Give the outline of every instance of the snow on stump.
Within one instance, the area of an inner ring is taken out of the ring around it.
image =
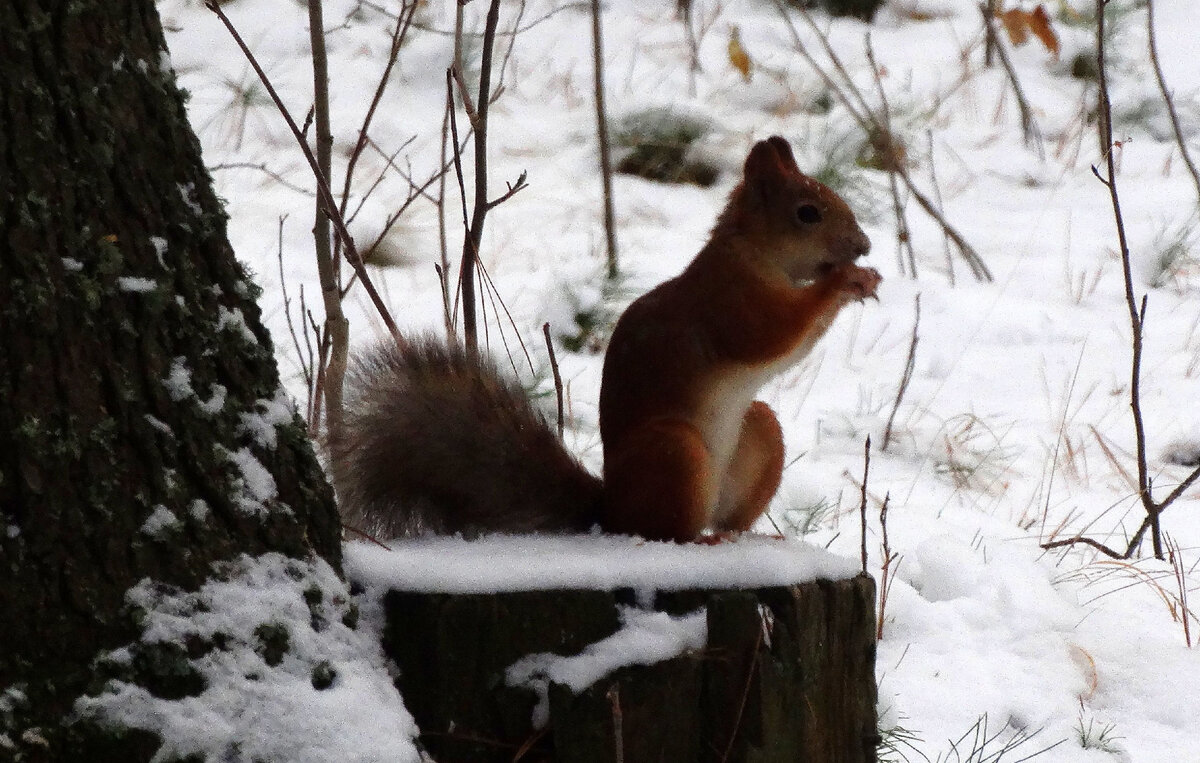
[[[874,582],[850,561],[802,543],[752,536],[711,547],[648,543],[629,538],[594,535],[559,537],[491,537],[471,542],[444,538],[397,541],[391,551],[358,542],[346,547],[347,572],[384,619],[384,649],[400,669],[396,685],[421,730],[420,742],[438,761],[567,761],[574,763],[729,761],[859,762],[877,759]]]

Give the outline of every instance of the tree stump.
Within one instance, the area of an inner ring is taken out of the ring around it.
[[[388,590],[383,596],[385,650],[400,668],[396,684],[422,732],[420,740],[436,761],[569,761],[573,763],[731,761],[854,763],[876,761],[875,587],[869,575],[739,590],[662,590],[634,595],[634,589],[517,591],[502,593],[437,593]],[[531,689],[506,685],[506,668],[530,653],[574,654],[618,631],[622,605],[680,615],[705,607],[708,634],[705,648],[656,663],[620,668],[579,693],[556,683],[549,686],[549,721],[543,730],[533,728],[530,714],[538,699]]]

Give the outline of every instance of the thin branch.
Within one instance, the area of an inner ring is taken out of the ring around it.
[[[309,196],[317,196],[313,190],[292,183],[278,173],[268,168],[265,163],[243,162],[228,162],[208,166],[207,169],[211,172],[234,169],[252,169],[257,170],[265,174],[281,185],[296,192]]]
[[[866,517],[867,495],[870,460],[870,453],[871,437],[867,435],[864,446],[864,460],[863,479],[861,485],[860,508],[860,529],[861,557],[862,573],[867,573],[868,558],[866,537],[867,533],[867,521]]]
[[[414,184],[410,176],[404,174],[395,164],[395,159],[401,152],[415,141],[416,135],[409,138],[390,155],[385,154],[372,139],[368,139],[368,145],[381,154],[385,160],[385,165],[380,169],[375,178],[367,188],[360,196],[353,212],[346,216],[344,207],[342,212],[344,218],[349,225],[356,219],[378,187],[383,183],[389,169],[393,169],[410,184],[410,193]],[[369,255],[371,248],[366,249]],[[343,202],[347,201],[345,196]]]
[[[995,51],[1015,95],[1019,111],[1024,143],[1035,151],[1039,159],[1045,159],[1043,139],[1031,109],[1026,99],[1013,65],[1004,46],[1000,41],[994,25],[994,2],[980,3],[979,8],[983,17],[985,30],[988,39],[987,52]]]
[[[875,149],[880,155],[883,164],[888,173],[889,188],[893,203],[893,209],[897,225],[897,254],[900,273],[906,270],[905,252],[907,252],[907,267],[909,276],[915,280],[918,276],[911,234],[904,208],[904,203],[897,186],[895,166],[903,164],[903,157],[896,144],[893,134],[890,108],[882,82],[882,73],[876,62],[869,32],[865,37],[865,50],[880,101],[880,112],[876,117],[882,124],[883,129],[875,133],[877,145]],[[886,437],[884,447],[886,450]]]
[[[606,241],[607,278],[611,280],[618,276],[618,255],[613,197],[612,162],[605,102],[603,46],[603,38],[600,0],[592,0],[591,9],[593,52],[593,77],[594,95],[603,197],[603,218]]]
[[[1176,486],[1176,487],[1168,496],[1159,503],[1159,508],[1160,512],[1175,501],[1193,484],[1200,478],[1200,466]]]
[[[890,498],[890,491],[885,496],[880,509],[881,547],[881,553],[882,557],[880,575],[878,617],[876,629],[876,641],[882,641],[887,605],[892,583],[898,570],[898,566],[893,567],[899,556],[891,550],[887,521]]]
[[[1157,520],[1159,509],[1154,503],[1149,486],[1146,449],[1146,437],[1140,399],[1140,371],[1143,346],[1143,320],[1146,302],[1143,296],[1140,313],[1134,290],[1131,259],[1117,187],[1109,92],[1105,56],[1105,0],[1096,0],[1097,29],[1096,34],[1099,81],[1100,135],[1106,167],[1106,177],[1101,178],[1109,193],[1118,238],[1127,307],[1131,328],[1132,357],[1130,375],[1130,404],[1134,421],[1138,475],[1138,493],[1150,522],[1155,556],[1162,560],[1161,532]],[[1099,170],[1093,165],[1093,173],[1100,178]]]
[[[808,51],[800,37],[782,0],[772,0],[792,38],[795,49],[821,78],[852,116],[867,136],[883,135],[888,126],[869,106],[861,92],[850,78],[835,51],[804,8],[794,9],[811,29],[815,32],[835,70],[842,78],[841,84],[819,64]],[[895,166],[887,168],[896,174],[909,193],[926,213],[939,224],[945,234],[954,244],[977,280],[991,282],[994,278],[981,257],[965,239],[949,222],[940,209],[919,190],[903,162],[892,162]],[[888,141],[894,139],[888,134]]]
[[[1154,19],[1154,0],[1146,0],[1149,54],[1155,73],[1157,83],[1166,105],[1172,130],[1182,157],[1188,169],[1196,189],[1198,205],[1200,203],[1200,174],[1190,155],[1180,124],[1173,99],[1167,86],[1157,53]]]
[[[215,0],[205,0],[205,6],[218,16],[255,70],[293,133],[314,173],[318,189],[318,195],[327,211],[334,212],[330,216],[336,232],[342,237],[346,252],[346,258],[355,269],[379,316],[393,337],[401,341],[401,333],[366,271],[364,263],[341,217],[336,214],[337,206],[326,179],[321,172],[318,163],[302,133],[274,87],[244,40]]]
[[[378,82],[370,104],[364,116],[355,145],[351,152],[346,168],[340,208],[341,215],[345,218],[356,165],[368,143],[369,129],[387,86],[392,72],[398,59],[399,52],[411,23],[418,4],[416,1],[403,4],[393,32],[387,60]],[[375,183],[363,197],[362,204],[379,183]],[[410,143],[410,138],[397,152]]]
[[[920,293],[914,296],[914,321],[911,340],[904,369],[891,413],[886,424],[881,451],[886,452],[890,443],[892,434],[894,421],[903,398],[910,383],[915,366],[915,355],[918,343],[920,315]]]
[[[451,74],[456,84],[470,123],[474,126],[478,119],[477,112],[465,80],[463,72],[464,6],[465,2],[455,2],[455,25],[453,33],[454,40],[453,61],[451,69]]]
[[[277,241],[277,256],[284,313],[289,334],[301,369],[301,373],[305,383],[307,398],[305,408],[306,412],[311,409],[311,399],[313,391],[313,371],[311,363],[311,347],[307,360],[300,343],[295,327],[291,309],[291,301],[287,289],[287,280],[284,267],[283,246],[283,235],[284,225],[287,215],[282,215],[278,218]]]
[[[507,183],[507,191],[499,197],[486,203],[486,208],[489,211],[508,200],[518,192],[528,187],[527,181],[527,171],[522,171],[515,184],[511,183]]]
[[[549,321],[542,325],[555,387],[557,406],[557,432],[560,440],[563,440],[564,426],[564,398],[562,381],[552,341]]]
[[[1045,550],[1053,550],[1053,549],[1073,546],[1079,544],[1086,545],[1093,548],[1111,558],[1119,560],[1127,559],[1128,555],[1122,552],[1116,551],[1104,544],[1089,537],[1076,536],[1071,538],[1052,541],[1042,543],[1040,547]]]
[[[934,201],[939,212],[944,211],[940,187],[935,168],[935,156],[932,130],[928,130],[927,135],[930,184],[933,191]],[[950,246],[949,238],[943,235],[943,246],[946,262],[948,283],[952,287],[956,286],[956,281],[953,258]]]
[[[478,348],[478,340],[475,309],[475,269],[488,209],[487,186],[487,145],[492,59],[496,28],[498,23],[500,0],[492,0],[486,18],[479,78],[479,92],[476,104],[477,113],[474,122],[475,131],[474,140],[474,207],[467,237],[464,241],[460,269],[460,277],[462,292],[463,326],[466,349],[473,354]]]

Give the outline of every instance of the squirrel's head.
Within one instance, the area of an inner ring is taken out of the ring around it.
[[[802,173],[786,140],[775,136],[754,145],[746,159],[742,181],[732,194],[728,205],[718,221],[717,231],[743,240],[746,246],[739,248],[757,260],[758,265],[782,271],[792,281],[813,280],[838,265],[851,262],[869,251],[870,243],[845,201],[828,187]]]

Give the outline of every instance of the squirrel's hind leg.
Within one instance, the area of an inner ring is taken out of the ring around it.
[[[691,424],[676,420],[657,420],[627,435],[619,446],[606,455],[602,527],[608,532],[634,534],[653,540],[693,541],[709,525],[709,508],[714,502],[710,457],[699,432]]]
[[[747,531],[763,513],[780,485],[784,463],[784,448],[781,428],[772,409],[761,401],[754,401],[745,415],[736,451],[721,481],[719,498],[715,521],[716,530]]]

